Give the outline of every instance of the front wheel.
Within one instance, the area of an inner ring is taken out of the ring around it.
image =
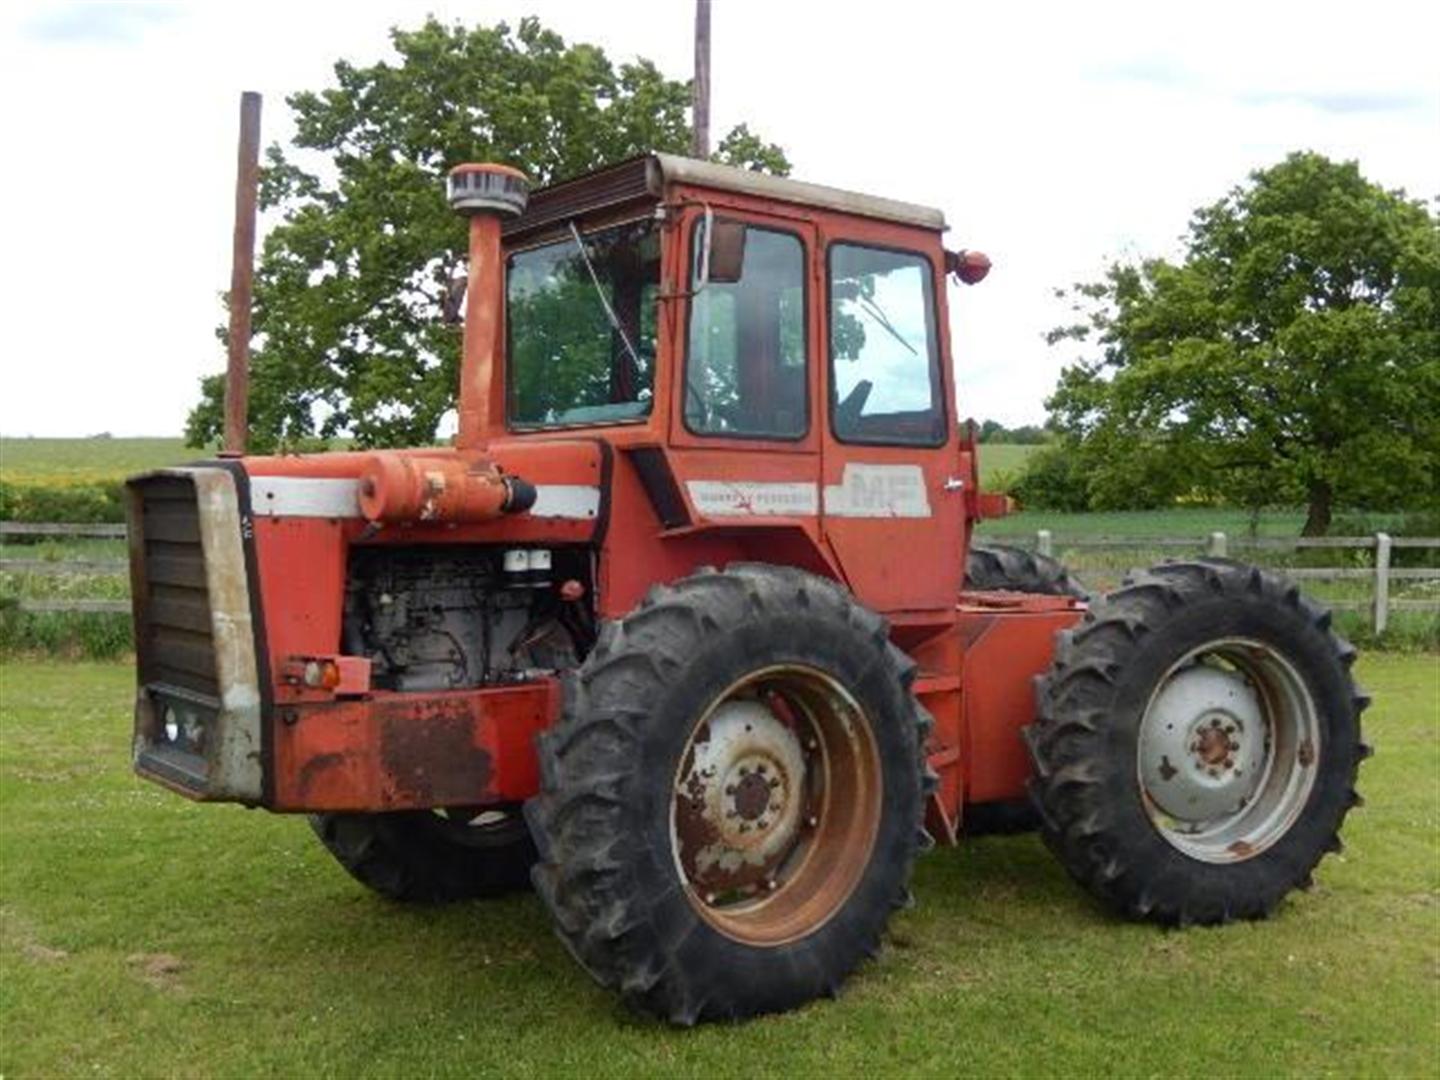
[[[655,588],[634,613],[610,625],[568,688],[565,716],[540,742],[542,791],[526,810],[542,856],[533,877],[566,946],[596,979],[642,1009],[681,1024],[785,1010],[835,990],[861,960],[875,952],[890,912],[904,901],[912,861],[924,838],[920,825],[925,775],[922,750],[928,719],[908,690],[914,666],[889,643],[885,624],[832,582],[785,568],[741,565]]]
[[[393,900],[438,903],[494,896],[527,887],[535,850],[517,805],[501,807],[460,807],[432,810],[373,813],[322,813],[309,816],[311,827],[328,851],[352,877],[370,889]]]
[[[1032,786],[1044,838],[1073,877],[1121,912],[1170,924],[1209,923],[1267,916],[1290,890],[1310,884],[1311,872],[1326,852],[1339,850],[1342,819],[1359,800],[1354,788],[1359,762],[1370,752],[1361,740],[1359,715],[1368,702],[1348,674],[1355,650],[1329,630],[1330,616],[1278,575],[1238,563],[1209,559],[1165,564],[1130,578],[1122,588],[1094,603],[1079,627],[1059,635],[1054,666],[1038,683],[1038,720],[1026,731],[1036,769]]]

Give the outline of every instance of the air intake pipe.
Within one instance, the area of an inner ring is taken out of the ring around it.
[[[459,393],[459,419],[456,445],[462,449],[480,448],[497,418],[490,414],[503,407],[500,367],[504,274],[500,229],[504,219],[522,214],[528,200],[528,179],[516,169],[496,164],[463,164],[450,171],[446,190],[451,207],[469,220],[468,276]]]
[[[489,463],[468,463],[457,458],[408,455],[383,452],[371,455],[362,468],[359,487],[359,501],[362,514],[371,524],[432,523],[479,523],[531,509],[538,495],[532,484]]]

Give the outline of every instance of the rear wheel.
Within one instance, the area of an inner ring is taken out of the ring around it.
[[[542,856],[533,876],[563,942],[600,983],[618,989],[631,1004],[679,1024],[781,1011],[833,992],[860,961],[875,952],[890,912],[904,902],[911,863],[924,838],[920,824],[925,772],[921,750],[928,719],[908,690],[914,665],[889,643],[886,625],[833,583],[795,570],[765,566],[735,566],[654,589],[634,613],[610,625],[568,689],[565,717],[540,743],[543,791],[526,808]]]
[[[451,808],[433,811],[377,813],[323,813],[309,816],[311,826],[324,845],[351,876],[378,893],[402,901],[443,902],[497,895],[528,886],[530,868],[534,861],[534,848],[518,806]]]
[[[1037,770],[1032,786],[1047,842],[1074,878],[1123,913],[1173,924],[1206,923],[1267,916],[1289,891],[1310,884],[1312,870],[1327,851],[1340,850],[1339,829],[1348,810],[1360,801],[1354,789],[1359,763],[1370,752],[1361,740],[1359,716],[1368,701],[1349,676],[1355,650],[1329,630],[1330,616],[1278,575],[1222,559],[1166,564],[1131,577],[1122,588],[1095,603],[1078,628],[1060,633],[1052,671],[1038,681],[1038,721],[1026,731]]]
[[[967,554],[965,588],[975,591],[1008,591],[1073,597],[1083,600],[1089,600],[1089,594],[1082,584],[1073,578],[1064,565],[1051,557],[1012,546],[971,544]]]

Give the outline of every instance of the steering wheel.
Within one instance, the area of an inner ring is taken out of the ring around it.
[[[861,380],[837,406],[835,412],[836,425],[839,430],[852,431],[857,428],[865,405],[873,388],[872,380]]]

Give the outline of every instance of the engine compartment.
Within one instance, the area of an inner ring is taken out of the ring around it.
[[[473,546],[356,547],[349,554],[342,628],[344,653],[371,658],[373,686],[394,691],[428,691],[470,688],[523,681],[532,676],[575,667],[588,651],[595,633],[591,605],[592,558],[587,548],[497,548]]]

